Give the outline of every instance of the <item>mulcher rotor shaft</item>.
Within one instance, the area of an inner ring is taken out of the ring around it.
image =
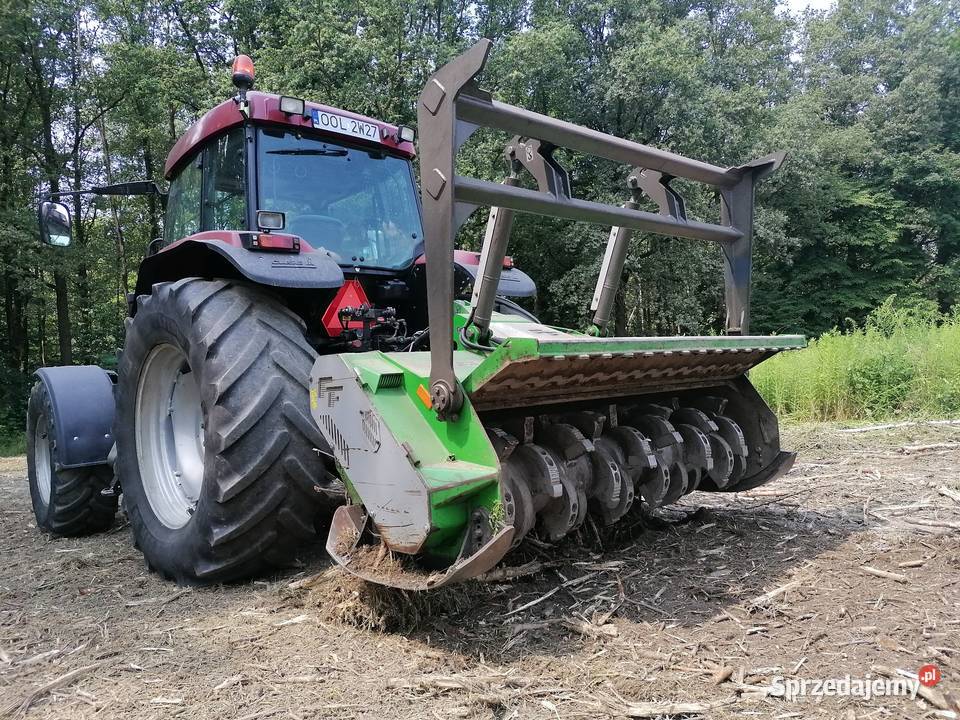
[[[706,483],[722,490],[743,477],[747,448],[741,426],[721,413],[725,402],[720,398],[697,398],[686,405],[674,398],[671,405],[643,404],[626,407],[608,406],[605,411],[591,410],[524,418],[507,423],[511,431],[496,426],[487,429],[501,462],[502,498],[506,521],[516,527],[515,546],[534,528],[544,540],[555,541],[580,528],[589,512],[600,525],[612,525],[624,517],[637,502],[651,509],[674,502]]]

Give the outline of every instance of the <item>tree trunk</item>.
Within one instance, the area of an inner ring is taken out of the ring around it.
[[[54,142],[53,131],[53,82],[48,81],[35,47],[30,51],[30,58],[35,81],[34,94],[42,125],[42,148],[46,174],[51,194],[60,191],[60,158]],[[67,281],[63,270],[57,268],[54,272],[54,284],[56,299],[58,336],[60,349],[60,364],[72,364],[72,335],[69,311],[69,297]]]
[[[158,217],[158,197],[152,194],[147,196],[150,218],[150,241],[160,237],[161,232]],[[150,147],[149,138],[144,137],[143,142],[143,160],[146,180],[154,180],[154,165],[152,152]]]
[[[120,304],[121,318],[126,314],[126,297],[130,291],[128,279],[128,270],[126,254],[126,245],[116,198],[110,197],[110,207],[114,228],[115,246],[119,262],[118,273],[118,295],[120,295]],[[105,126],[105,122],[101,119],[98,125],[100,131],[103,153],[106,179],[108,184],[113,184],[112,165],[109,143]]]
[[[614,307],[614,332],[617,337],[622,337],[627,335],[627,320],[626,297],[631,277],[630,273],[624,273],[620,289],[615,298]]]
[[[94,336],[92,303],[90,293],[87,265],[85,260],[87,240],[83,220],[82,205],[78,197],[74,202],[74,237],[77,250],[77,294],[79,299],[78,308],[78,330],[81,361],[89,361],[89,352]],[[72,134],[73,138],[72,152],[73,178],[73,189],[79,191],[84,187],[84,158],[82,147],[85,131],[82,120],[81,95],[81,32],[79,16],[75,16],[72,32],[73,53],[70,60],[71,96],[73,120]]]
[[[62,270],[54,270],[54,282],[56,298],[57,321],[60,355],[60,364],[67,365],[72,364],[72,335],[69,312],[67,280]]]

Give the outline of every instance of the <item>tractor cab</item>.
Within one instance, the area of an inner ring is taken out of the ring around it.
[[[234,62],[233,78],[239,94],[211,110],[189,129],[171,151],[164,171],[170,183],[163,247],[201,233],[240,232],[246,249],[284,249],[283,241],[252,244],[247,236],[262,233],[296,237],[301,251],[320,250],[342,267],[358,270],[365,268],[393,270],[409,267],[423,251],[418,195],[412,169],[414,130],[291,97],[252,92],[253,64],[243,55]]]

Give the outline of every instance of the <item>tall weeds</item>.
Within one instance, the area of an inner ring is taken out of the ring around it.
[[[799,420],[879,420],[899,417],[948,416],[960,415],[960,312],[945,316],[928,307],[898,307],[894,298],[890,298],[871,314],[864,327],[851,327],[844,331],[834,330],[812,341],[807,349],[777,355],[751,371],[750,378],[778,416]]]

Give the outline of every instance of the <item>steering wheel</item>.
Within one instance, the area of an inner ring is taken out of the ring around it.
[[[301,236],[313,246],[318,248],[320,247],[338,254],[342,254],[346,238],[346,225],[340,220],[332,216],[319,214],[302,214],[293,218],[287,225],[286,232]]]

